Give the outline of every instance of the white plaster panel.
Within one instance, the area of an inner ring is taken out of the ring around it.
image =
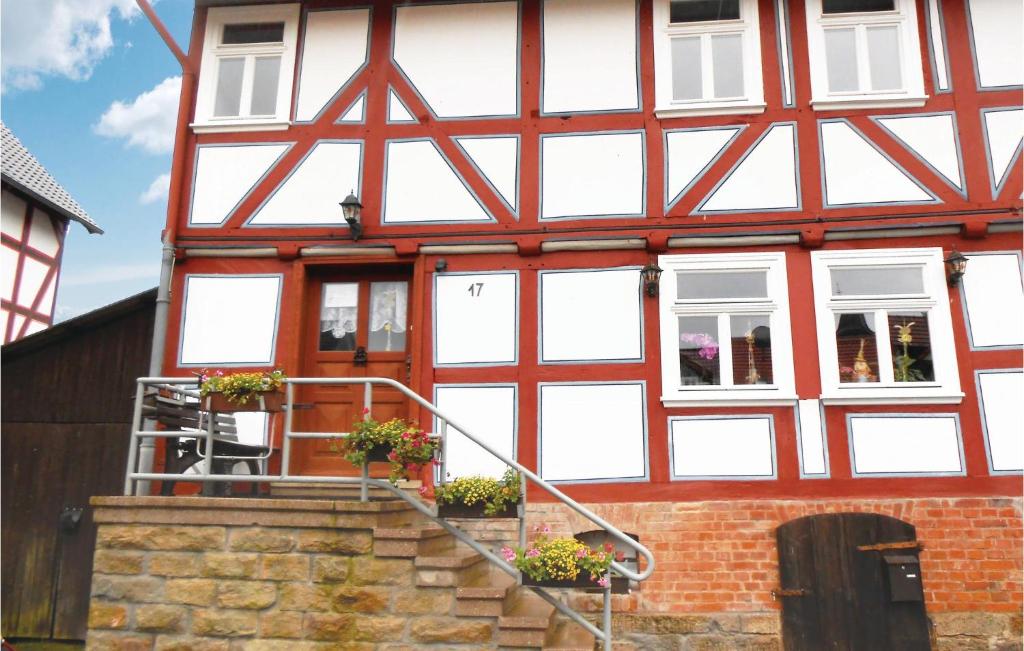
[[[1000,472],[1024,470],[1024,408],[1020,399],[1024,394],[1024,373],[1017,371],[987,372],[978,374],[988,450],[993,471]]]
[[[14,284],[18,259],[18,253],[14,250],[5,245],[0,245],[0,290],[3,300],[13,301]]]
[[[431,139],[411,141],[392,141],[387,144],[384,223],[486,221],[491,219]]]
[[[1014,346],[1024,344],[1024,290],[1022,286],[1020,259],[1016,254],[973,254],[969,256],[968,269],[961,281],[964,293],[972,345],[976,347],[999,346]]]
[[[52,257],[56,255],[60,248],[60,243],[57,234],[54,230],[52,222],[48,213],[36,208],[33,213],[30,225],[28,240],[28,244],[32,247],[41,252]]]
[[[666,133],[666,158],[667,172],[666,201],[672,201],[702,175],[708,165],[720,154],[735,135],[741,130],[737,126],[719,129],[702,129],[675,131]]]
[[[50,269],[49,265],[43,263],[28,257],[25,257],[22,263],[22,273],[17,290],[17,298],[16,302],[23,307],[30,308],[38,295],[41,289],[47,273]]]
[[[397,95],[394,90],[389,88],[388,97],[388,109],[387,122],[402,123],[406,122],[413,123],[417,121],[402,101]]]
[[[800,430],[800,438],[802,469],[804,475],[822,475],[827,473],[827,468],[824,443],[825,433],[821,417],[820,401],[816,399],[798,400],[798,414]]]
[[[435,364],[440,365],[485,364],[510,364],[517,360],[517,276],[513,273],[491,273],[487,274],[442,274],[435,276],[434,314],[435,318]]]
[[[346,225],[339,202],[349,190],[359,193],[362,144],[357,142],[318,142],[309,154],[281,184],[258,210],[249,223],[254,225],[271,224],[329,224]]]
[[[364,121],[365,99],[365,94],[359,96],[338,120],[337,123],[361,123]]]
[[[640,297],[640,275],[637,268],[584,271],[549,271],[540,273],[541,311],[541,362],[621,360],[639,360],[643,354],[642,347]]]
[[[266,445],[267,441],[267,412],[238,412],[234,415],[237,432],[239,442],[249,445]]]
[[[845,122],[822,122],[820,127],[825,180],[825,204],[832,205],[912,202],[932,202],[933,198],[912,179]]]
[[[446,118],[517,114],[518,108],[518,4],[514,2],[474,2],[447,4],[430,4],[397,7],[396,14],[394,57],[438,117]]]
[[[185,282],[185,299],[180,356],[180,363],[184,365],[270,365],[274,358],[274,344],[277,330],[281,280],[280,276],[187,276]]]
[[[992,177],[995,184],[999,184],[1006,175],[1024,136],[1024,109],[1001,111],[989,111],[984,113],[984,121],[992,168]]]
[[[541,139],[542,170],[542,219],[614,215],[640,215],[644,209],[644,158],[643,133],[607,133],[586,135],[548,136]]]
[[[9,316],[9,311],[0,309],[0,343],[3,343],[7,342],[7,328]]]
[[[485,138],[469,137],[456,138],[456,140],[484,176],[512,209],[517,211],[518,187],[518,138],[513,136],[502,136]]]
[[[983,87],[993,87],[1019,85],[1024,81],[1021,63],[1024,58],[1024,29],[1024,5],[1018,0],[968,0],[971,26],[973,30],[973,41],[979,76],[979,84]]]
[[[560,481],[640,478],[646,475],[644,389],[641,383],[610,384],[542,385],[540,389],[540,462],[543,479]]]
[[[59,277],[56,273],[47,284],[40,302],[37,309],[37,312],[52,316],[53,312],[55,293]]]
[[[296,110],[296,120],[301,121],[311,121],[364,64],[368,55],[368,42],[370,11],[367,7],[345,10],[311,11],[306,14],[306,18]]]
[[[21,336],[21,330],[25,322],[26,318],[25,316],[19,314],[15,314],[13,320],[11,331],[11,335],[12,339],[16,339]]]
[[[700,207],[700,211],[770,210],[798,208],[799,200],[796,171],[796,130],[793,124],[779,124],[771,127]]]
[[[673,476],[678,477],[727,477],[732,476],[755,477],[770,477],[774,475],[771,424],[770,417],[752,417],[727,419],[677,419],[671,421]]]
[[[500,453],[506,458],[515,459],[516,415],[517,411],[515,386],[448,386],[440,385],[435,387],[435,403],[440,411],[466,428],[468,432]],[[446,470],[451,478],[478,475],[500,478],[509,467],[453,427],[449,425],[447,434]],[[434,431],[440,433],[440,422],[435,418]]]
[[[3,191],[0,200],[0,229],[2,233],[11,237],[18,241],[21,241],[24,224],[24,220],[27,208],[26,202],[9,192]]]
[[[201,146],[197,148],[197,157],[190,218],[190,225],[216,225],[228,218],[238,204],[275,162],[289,148],[284,143],[263,145],[216,146]]]
[[[35,320],[31,320],[26,330],[26,336],[42,331],[49,327],[46,323],[41,321]]]
[[[959,436],[955,418],[951,416],[926,417],[922,416],[862,417],[850,416],[849,421],[853,455],[854,474],[960,473],[962,469]]]
[[[639,108],[637,73],[637,0],[545,0],[543,7],[543,85],[542,110],[547,113],[627,110]]]
[[[962,190],[963,186],[961,177],[958,151],[955,135],[955,126],[952,114],[907,117],[879,118],[877,121],[929,164],[957,188]]]

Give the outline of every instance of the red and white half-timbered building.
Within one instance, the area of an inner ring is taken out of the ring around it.
[[[0,248],[2,275],[0,290],[0,342],[7,343],[49,327],[53,322],[55,298],[59,279],[64,240],[71,220],[80,223],[91,233],[103,232],[85,211],[28,151],[6,125],[2,125],[2,158],[0,162],[2,229]]]
[[[893,516],[917,527],[927,608],[943,636],[941,616],[973,611],[990,626],[1008,626],[1021,601],[1021,506],[1024,303],[1021,275],[1021,3],[1017,0],[585,0],[245,3],[198,1],[188,56],[198,75],[186,76],[165,235],[176,250],[164,375],[186,375],[202,368],[282,368],[291,376],[387,376],[398,379],[651,547],[660,562],[655,575],[618,607],[643,614],[700,613],[719,618],[778,609],[770,591],[789,587],[774,528],[814,513],[859,511]],[[362,393],[324,390],[304,397],[318,408],[297,416],[317,432],[357,419]],[[344,464],[325,442],[293,453],[292,472],[336,473]],[[456,439],[448,452],[452,475],[498,470]],[[349,228],[339,204],[352,192],[362,204],[360,230]],[[422,419],[398,398],[374,411]],[[956,250],[970,259],[960,280],[946,262]],[[649,292],[640,271],[652,262],[663,270]],[[540,504],[538,514],[571,529],[572,520]]]

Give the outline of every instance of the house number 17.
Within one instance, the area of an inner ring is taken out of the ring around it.
[[[477,297],[481,294],[484,283],[475,283],[471,284],[468,288],[468,293],[472,296]]]

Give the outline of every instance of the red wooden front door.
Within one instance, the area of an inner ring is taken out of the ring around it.
[[[303,375],[307,377],[387,377],[408,385],[409,377],[409,314],[410,278],[408,273],[391,272],[328,274],[312,277],[305,318]],[[313,406],[296,412],[295,430],[310,432],[348,432],[355,421],[361,418],[364,405],[364,385],[345,385],[333,386],[313,385],[301,388],[295,400]],[[291,472],[315,475],[358,475],[358,470],[343,459],[337,445],[327,440],[296,441]],[[408,415],[408,401],[396,389],[374,386],[371,410],[374,418],[380,421]]]

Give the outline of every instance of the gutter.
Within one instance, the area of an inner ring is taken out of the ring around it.
[[[182,76],[175,136],[171,167],[165,228],[161,236],[162,246],[160,278],[155,301],[154,325],[148,372],[149,377],[161,376],[167,336],[171,283],[174,263],[177,219],[180,209],[185,157],[188,133],[187,125],[194,98],[196,86],[196,72],[194,64],[178,45],[150,5],[149,0],[136,0],[137,4],[161,37],[181,66]],[[154,439],[143,438],[139,450],[139,472],[151,472],[155,453]],[[137,494],[147,496],[150,492],[149,482],[138,482]],[[152,431],[156,429],[155,423],[148,420],[144,426],[146,430]]]

